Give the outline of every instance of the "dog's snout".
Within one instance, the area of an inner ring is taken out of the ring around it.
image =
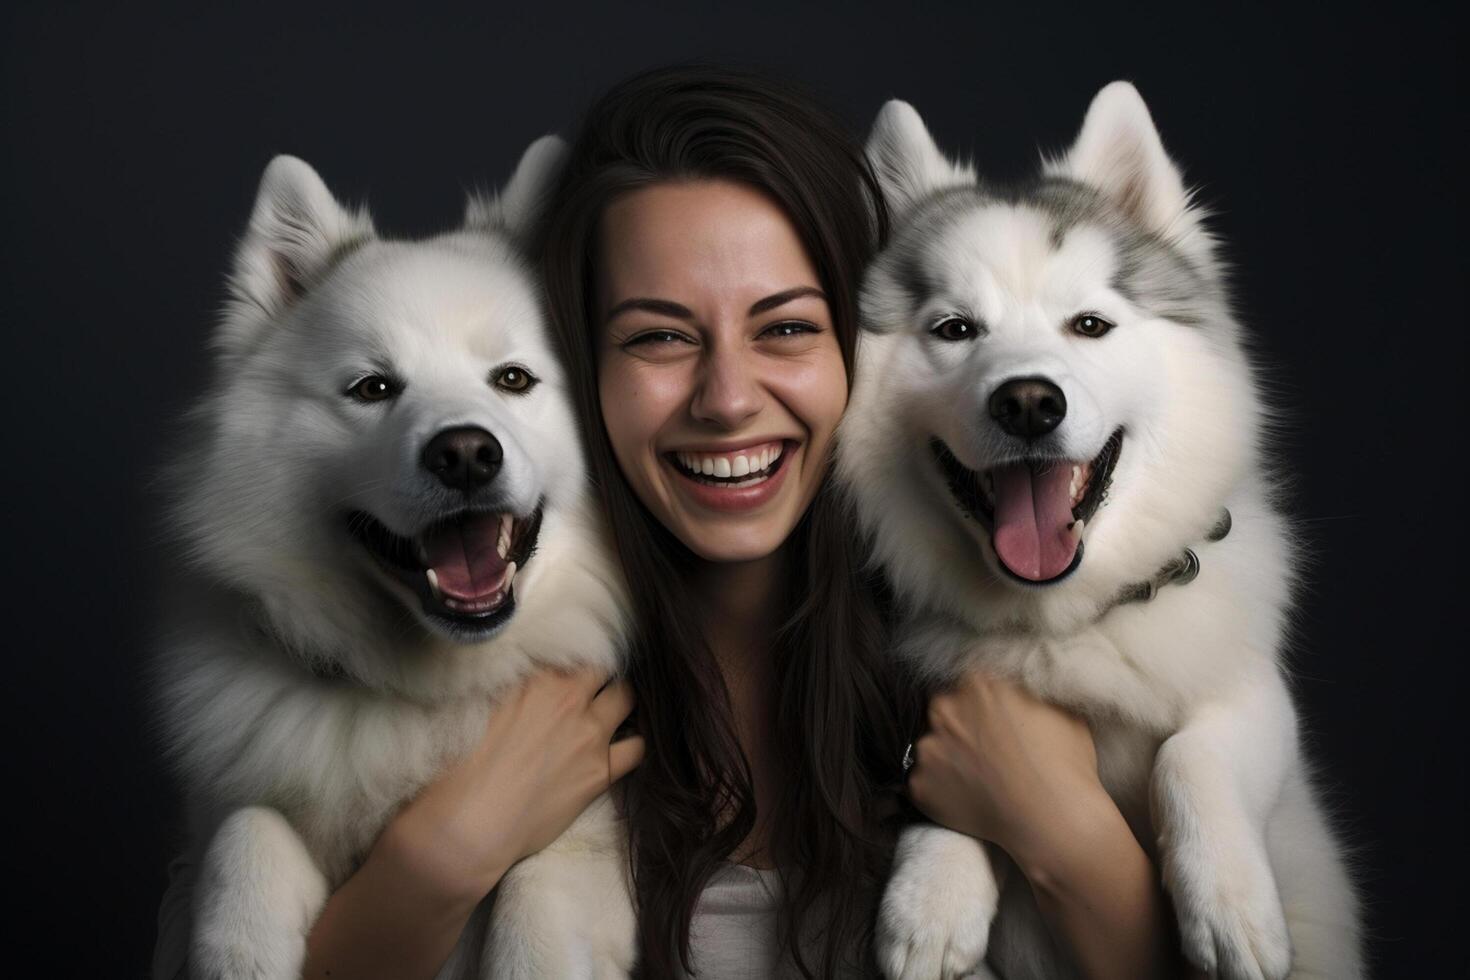
[[[1026,439],[1035,439],[1056,429],[1065,417],[1067,408],[1065,395],[1059,387],[1045,378],[1032,377],[1012,379],[1002,384],[992,395],[989,401],[989,413],[1005,432]]]
[[[464,426],[442,430],[427,443],[421,458],[422,465],[449,488],[469,493],[489,483],[499,472],[503,459],[503,449],[498,440],[489,432],[479,427]]]

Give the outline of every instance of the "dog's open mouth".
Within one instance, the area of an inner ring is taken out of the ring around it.
[[[1093,460],[1082,462],[1053,459],[1016,460],[979,472],[966,468],[937,437],[930,442],[941,470],[958,504],[991,532],[991,541],[1001,565],[1011,576],[1030,584],[1048,584],[1062,580],[1079,566],[1083,555],[1083,531],[1106,495],[1121,449],[1124,431],[1120,428],[1113,433]]]
[[[513,583],[518,570],[523,569],[535,551],[543,510],[539,507],[522,519],[508,513],[466,510],[437,521],[413,537],[398,536],[366,511],[351,511],[347,516],[348,531],[378,560],[381,567],[418,594],[426,613],[478,631],[488,631],[509,619],[514,609]]]

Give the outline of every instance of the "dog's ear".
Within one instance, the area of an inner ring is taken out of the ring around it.
[[[897,218],[920,200],[941,189],[959,186],[973,186],[976,182],[975,170],[968,163],[951,161],[942,154],[916,110],[904,100],[892,99],[883,106],[873,124],[866,146],[866,156],[875,173],[890,212]]]
[[[336,201],[316,172],[306,162],[286,154],[271,159],[262,176],[248,227],[237,249],[229,285],[235,313],[225,323],[222,340],[227,348],[246,342],[251,323],[275,317],[302,296],[343,250],[375,235],[371,219],[365,212],[346,209]]]
[[[568,149],[566,142],[552,133],[535,140],[523,153],[509,181],[499,193],[491,196],[472,194],[467,202],[464,223],[470,229],[507,232],[513,237],[524,240],[529,238],[543,214],[553,188],[562,172]]]
[[[1191,196],[1184,185],[1180,171],[1166,153],[1149,111],[1134,85],[1119,80],[1102,88],[1092,101],[1076,141],[1061,160],[1048,162],[1044,170],[1050,175],[1065,176],[1099,189],[1142,226],[1170,241],[1183,242],[1198,228],[1200,212],[1191,206]]]

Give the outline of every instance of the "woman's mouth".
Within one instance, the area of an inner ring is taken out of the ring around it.
[[[795,440],[781,439],[718,452],[679,450],[663,453],[663,460],[679,475],[679,484],[700,504],[719,510],[746,510],[760,505],[772,497],[783,480],[787,462],[799,446]]]

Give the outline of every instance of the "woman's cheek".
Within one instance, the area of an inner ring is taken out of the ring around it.
[[[668,381],[650,364],[628,364],[603,371],[599,383],[600,400],[605,424],[615,447],[625,448],[642,443],[647,444],[657,435],[663,414],[658,406],[667,397]]]
[[[626,386],[622,396],[637,404],[639,413],[647,417],[647,425],[657,432],[667,421],[676,418],[693,397],[694,382],[690,365],[679,362],[665,364],[653,363],[640,364],[631,374],[631,383]]]
[[[834,348],[830,356],[795,362],[785,366],[773,376],[772,389],[815,438],[827,438],[835,428],[846,406],[848,390],[845,371],[839,355]]]
[[[604,372],[600,378],[599,391],[603,420],[615,459],[625,478],[636,486],[638,482],[636,475],[639,464],[637,448],[642,441],[639,434],[648,426],[642,416],[642,402],[637,384],[631,383],[625,372]]]

